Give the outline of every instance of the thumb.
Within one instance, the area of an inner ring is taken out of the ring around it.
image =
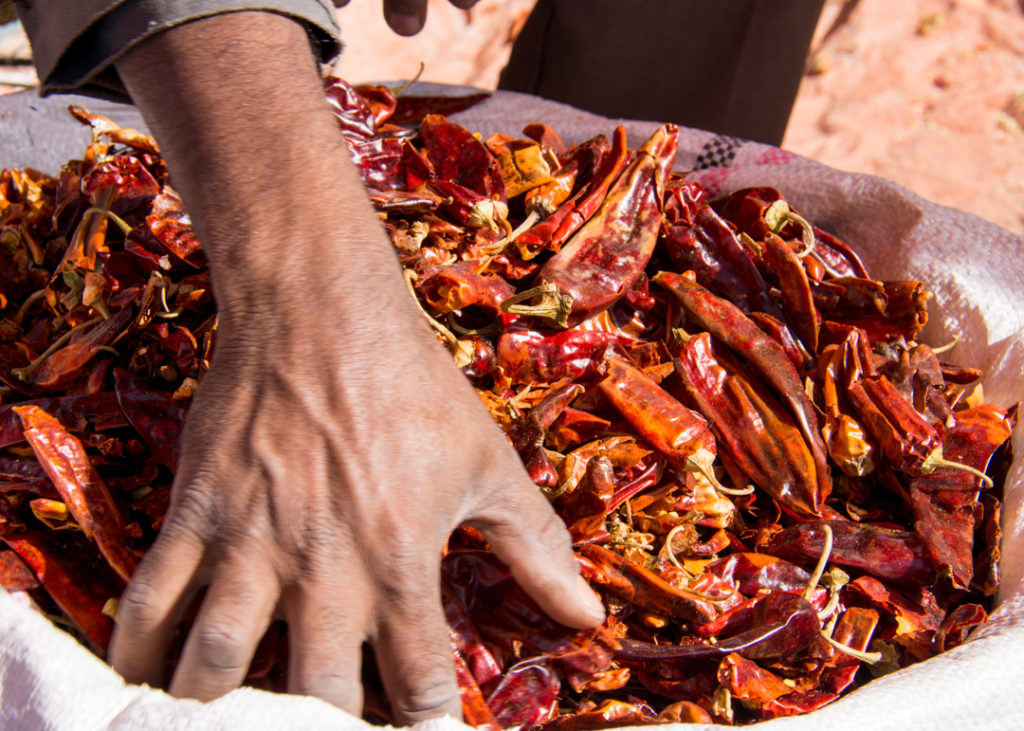
[[[604,621],[605,611],[600,599],[581,576],[571,546],[571,540],[566,527],[536,486],[528,479],[520,466],[511,473],[517,476],[511,483],[506,479],[506,487],[487,491],[484,496],[485,504],[473,512],[466,521],[481,531],[489,542],[493,551],[509,568],[515,580],[541,607],[551,618],[567,626],[579,628],[596,627]]]

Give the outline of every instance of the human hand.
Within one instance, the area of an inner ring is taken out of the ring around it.
[[[460,711],[439,590],[440,551],[451,530],[462,521],[479,528],[522,585],[554,619],[574,627],[594,626],[602,619],[601,605],[577,573],[567,533],[442,347],[431,336],[405,290],[391,246],[370,207],[320,86],[301,26],[273,13],[238,12],[191,23],[151,38],[118,62],[118,70],[156,135],[208,255],[220,319],[214,360],[190,411],[169,512],[154,544],[121,600],[110,661],[128,680],[160,684],[166,646],[184,610],[201,587],[207,590],[169,687],[173,694],[212,700],[243,680],[256,644],[276,611],[290,623],[289,690],[319,696],[356,714],[361,710],[360,655],[364,639],[372,644],[398,723]]]
[[[399,35],[408,36],[417,34],[424,27],[427,11],[427,0],[383,0],[383,8],[384,16],[389,26]],[[475,5],[478,0],[448,0],[451,4],[460,9],[468,9]],[[334,5],[339,8],[348,5],[349,0],[334,0]]]

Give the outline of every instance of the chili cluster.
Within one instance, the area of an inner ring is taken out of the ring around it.
[[[852,249],[799,215],[776,189],[755,187],[709,202],[700,185],[673,171],[678,130],[667,124],[633,150],[622,129],[570,146],[544,123],[483,140],[441,115],[476,101],[395,96],[388,88],[327,80],[326,94],[403,266],[412,295],[574,538],[580,571],[606,602],[608,621],[595,631],[573,631],[546,618],[471,527],[457,530],[442,557],[442,592],[466,719],[477,726],[579,729],[676,721],[736,723],[813,711],[864,681],[956,646],[985,618],[998,586],[1000,492],[1018,409],[985,404],[975,369],[954,365],[916,338],[926,321],[928,292],[920,281],[875,281]],[[168,505],[183,418],[210,360],[218,325],[203,253],[153,140],[79,108],[71,110],[94,134],[85,154],[52,177],[29,169],[0,172],[0,539],[0,580],[6,590],[32,601],[102,655],[110,638],[115,600],[157,532]],[[247,683],[271,689],[284,688],[286,627],[274,624],[259,647]],[[368,681],[367,714],[388,721],[387,703]]]

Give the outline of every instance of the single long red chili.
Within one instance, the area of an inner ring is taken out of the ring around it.
[[[25,426],[25,437],[43,468],[61,496],[72,516],[87,538],[93,540],[110,565],[127,583],[139,561],[127,546],[127,535],[124,520],[109,491],[93,465],[81,442],[64,428],[59,421],[38,407],[29,405],[13,407]]]
[[[666,456],[671,464],[679,471],[698,473],[706,477],[716,488],[721,489],[712,467],[716,453],[715,438],[704,419],[676,399],[637,368],[618,358],[613,358],[608,362],[606,378],[598,384],[598,388],[647,443]]]
[[[602,134],[579,147],[579,171],[576,175],[576,191],[546,218],[523,233],[516,240],[516,245],[526,258],[529,252],[531,258],[544,249],[559,250],[564,242],[580,228],[602,204],[611,185],[619,176],[628,161],[628,152],[625,129],[620,127],[614,131],[611,143]]]
[[[820,558],[825,547],[826,537],[822,526],[827,523],[833,535],[830,560],[837,565],[856,569],[883,580],[906,586],[929,586],[935,580],[936,574],[920,541],[913,532],[888,530],[870,524],[841,520],[830,520],[805,523],[789,527],[773,535],[763,550],[769,553],[792,561],[815,562]]]
[[[660,225],[660,205],[670,166],[674,162],[679,132],[674,125],[665,125],[658,129],[636,153],[633,160],[612,187],[598,212],[574,234],[573,238],[540,269],[536,285],[553,284],[560,295],[572,301],[566,324],[572,326],[609,307],[626,293],[642,273],[654,250]]]
[[[535,330],[517,327],[506,330],[499,336],[497,346],[497,363],[503,374],[514,383],[551,383],[567,377],[577,380],[596,375],[604,359],[605,353],[611,348],[620,348],[627,353],[649,350],[651,345],[624,335],[601,331],[568,330],[564,331]]]
[[[764,240],[765,261],[771,266],[779,280],[782,304],[787,323],[810,353],[815,354],[818,349],[818,315],[814,305],[812,292],[806,270],[798,257],[782,239],[774,234],[768,234]]]

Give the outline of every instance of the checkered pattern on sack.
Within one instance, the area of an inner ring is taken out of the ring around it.
[[[743,139],[726,135],[718,135],[703,145],[697,157],[694,169],[699,170],[720,167],[726,167],[731,165],[739,149],[744,143]]]

